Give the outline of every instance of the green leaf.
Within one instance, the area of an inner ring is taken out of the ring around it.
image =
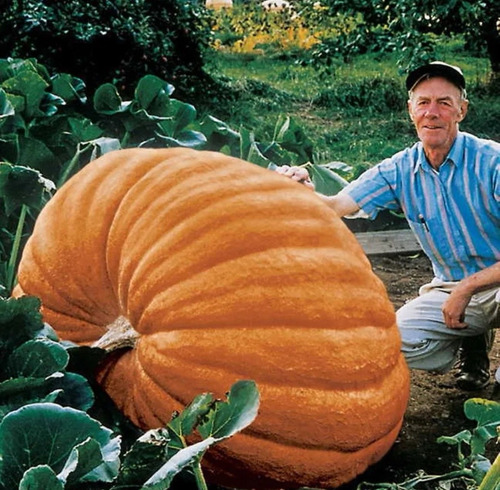
[[[9,104],[13,107],[16,119],[17,119],[16,124],[17,128],[27,128],[27,123],[25,120],[24,113],[26,105],[26,102],[24,97],[6,92],[6,96]]]
[[[472,466],[473,476],[474,479],[478,484],[482,482],[489,470],[491,469],[492,465],[489,459],[482,455],[476,455],[473,462]],[[497,484],[500,483],[500,478],[497,480]]]
[[[102,463],[91,471],[82,477],[80,481],[97,482],[110,482],[114,481],[118,473],[120,465],[121,441],[120,436],[112,438],[108,438],[108,441],[104,444],[100,443],[100,451],[102,455]],[[101,429],[105,429],[109,435],[113,434],[109,429],[105,428],[101,425]]]
[[[31,401],[30,398],[35,390],[40,393],[39,387],[40,388],[46,386],[46,380],[43,378],[29,378],[18,377],[14,378],[8,379],[0,382],[0,397],[1,403],[0,407],[4,407],[6,404],[5,402],[20,395],[23,395],[23,404],[25,404],[26,400]],[[0,408],[2,415],[6,413],[5,409]],[[17,404],[11,403],[18,408]],[[41,394],[37,396],[42,396]]]
[[[37,209],[42,205],[44,193],[46,189],[46,182],[43,180],[39,171],[23,166],[4,163],[0,163],[0,197],[3,197],[6,215],[9,215],[24,204],[30,207]]]
[[[8,359],[6,371],[11,377],[17,376],[28,377],[47,377],[56,372],[64,370],[68,363],[69,359],[69,355],[63,346],[59,343],[48,340],[31,340],[24,343],[12,352]]]
[[[2,396],[0,406],[0,421],[8,414],[22,407],[32,403],[56,403],[61,394],[60,390],[49,392],[47,382],[41,378],[17,378],[5,381],[1,385],[3,389],[4,384],[8,384],[12,389],[13,385],[18,387],[17,393],[12,392],[7,394],[8,396],[4,397],[4,390],[2,390]],[[22,381],[24,381],[25,390],[21,391],[19,390],[23,385]]]
[[[445,443],[449,445],[459,445],[463,443],[469,444],[471,439],[471,432],[468,430],[464,430],[452,436],[442,436],[437,439],[437,443]]]
[[[168,431],[162,428],[148,431],[144,434],[136,441],[125,455],[122,462],[118,476],[115,482],[116,488],[121,488],[134,486],[141,487],[143,483],[153,475],[163,465],[166,458],[166,452],[168,440]]]
[[[29,71],[25,70],[18,73],[16,76],[6,80],[2,83],[2,87],[6,92],[23,98],[24,102],[23,107],[24,117],[30,119],[44,114],[40,109],[41,103],[45,95],[45,90],[49,84],[37,73],[33,71]]]
[[[8,165],[7,161],[8,162],[16,162],[18,158],[19,150],[19,134],[17,134],[17,131],[23,132],[25,130],[22,128],[13,128],[10,119],[8,123],[10,131],[16,131],[5,135],[0,138],[0,152],[3,161],[0,161],[0,165],[4,164]],[[12,121],[23,121],[16,116],[12,117]]]
[[[64,490],[64,484],[58,478],[54,471],[48,465],[38,465],[40,466],[32,467],[25,472],[19,485],[19,490]]]
[[[208,414],[208,420],[204,423],[197,427],[199,432],[204,438],[214,437],[219,440],[229,437],[251,424],[257,415],[259,406],[259,393],[257,388],[255,382],[247,380],[240,380],[233,385],[230,390],[227,397],[227,402],[219,401],[217,402],[213,411]]]
[[[168,447],[169,455],[173,455],[177,451],[182,449],[186,446],[186,442],[185,438],[191,434],[196,426],[202,422],[202,421],[212,409],[214,402],[212,394],[206,393],[196,397],[191,404],[186,407],[181,413],[173,417],[167,426],[170,439]]]
[[[347,181],[324,165],[309,165],[308,170],[315,187],[315,190],[320,193],[326,195],[335,195],[347,185]]]
[[[230,148],[230,154],[234,156],[240,156],[240,134],[232,129],[224,122],[212,116],[209,115],[204,118],[200,125],[201,129],[207,138],[208,147],[213,150],[219,151],[226,146]]]
[[[93,123],[91,120],[84,118],[77,118],[71,117],[67,119],[70,127],[72,136],[78,143],[91,141],[99,138],[103,136],[103,131],[98,125]]]
[[[190,104],[186,103],[173,99],[171,99],[170,108],[170,113],[173,117],[173,121],[174,125],[173,132],[174,135],[185,128],[189,125],[195,121],[197,112],[194,106]],[[206,137],[203,135],[204,139]]]
[[[179,451],[150,478],[146,481],[142,487],[142,489],[153,490],[163,490],[168,489],[174,477],[183,470],[197,462],[199,459],[208,448],[216,442],[216,438],[210,437],[209,438],[187,447]]]
[[[179,416],[174,419],[180,423],[181,431],[182,435],[186,436],[191,435],[195,428],[210,411],[214,402],[213,395],[209,393],[205,393],[197,396],[182,412]]]
[[[24,296],[19,298],[0,299],[0,366],[4,366],[5,355],[26,341],[36,338],[45,328],[40,311],[41,302],[37,297]]]
[[[196,133],[198,138],[205,142],[206,138],[204,134],[185,129],[196,119],[196,109],[192,105],[172,99],[167,110],[164,113],[164,117],[151,117],[151,120],[157,121],[157,127],[161,130],[161,134],[170,137],[178,139],[182,133]]]
[[[344,162],[338,161],[333,161],[320,165],[323,167],[327,168],[340,175],[348,175],[352,172],[353,168],[353,167],[349,165]]]
[[[473,454],[484,454],[486,444],[490,439],[498,437],[498,429],[500,425],[500,403],[494,401],[478,398],[471,398],[464,403],[464,412],[468,419],[477,421],[477,428],[472,431],[471,448]]]
[[[487,462],[483,461],[479,461],[477,467],[477,475],[476,472],[476,467],[473,468],[475,478],[477,483],[480,483],[479,490],[498,490],[499,486],[500,478],[500,452],[496,457],[492,465],[487,459]],[[486,473],[482,478],[482,474],[486,469]]]
[[[189,130],[190,131],[184,131],[178,134],[175,138],[167,136],[157,133],[157,137],[161,142],[163,146],[170,147],[183,147],[194,148],[194,149],[203,147],[206,143],[206,139],[203,133],[198,132]]]
[[[2,121],[6,118],[14,115],[16,113],[12,104],[9,100],[4,90],[0,88],[0,121]]]
[[[306,135],[304,131],[300,126],[296,124],[294,120],[289,117],[281,116],[276,123],[274,137],[274,141],[281,145],[286,150],[296,153],[299,157],[298,163],[300,164],[313,161],[313,145],[310,139]]]
[[[65,372],[63,373],[56,373],[52,376],[46,379],[45,385],[48,390],[53,392],[57,391],[58,395],[55,401],[59,404],[65,406],[69,406],[81,410],[86,411],[92,407],[95,400],[94,393],[87,379],[82,375],[71,372]]]
[[[121,145],[119,140],[114,138],[106,137],[101,137],[94,140],[88,142],[91,147],[92,147],[91,160],[93,160],[106,153],[120,149],[121,149]]]
[[[21,59],[9,59],[10,68],[10,72],[12,76],[16,76],[25,72],[34,73],[38,75],[44,80],[48,82],[50,78],[47,68],[43,65],[39,63],[33,58],[24,59],[20,58]]]
[[[5,186],[7,185],[9,177],[12,167],[12,165],[4,162],[0,162],[0,196],[3,197],[3,193],[5,192]]]
[[[260,151],[255,141],[254,134],[246,129],[242,128],[240,131],[241,138],[240,143],[240,153],[239,157],[247,161],[258,165],[264,168],[267,168],[270,162]]]
[[[67,74],[56,74],[52,79],[52,92],[63,99],[67,102],[77,101],[83,104],[87,103],[87,98],[85,94],[85,83],[80,79]]]
[[[184,469],[197,464],[206,450],[212,445],[221,440],[231,436],[247,427],[256,417],[259,405],[259,395],[255,382],[244,380],[237,382],[232,386],[225,402],[218,400],[214,401],[211,394],[203,394],[196,397],[190,405],[179,415],[173,418],[167,427],[170,436],[169,445],[174,445],[175,453],[144,485],[143,489],[160,490],[167,489],[175,476]],[[193,445],[180,448],[185,443],[184,436],[190,433],[196,426],[204,440]]]
[[[43,175],[54,180],[58,174],[60,167],[60,162],[58,158],[46,144],[44,141],[30,137],[26,137],[20,134],[19,139],[19,153],[17,161],[17,165],[26,167],[37,170]]]
[[[465,401],[464,406],[464,414],[471,420],[477,421],[478,426],[484,426],[490,428],[493,436],[497,431],[492,429],[500,424],[500,403],[495,401],[478,398],[472,398]]]
[[[294,164],[297,160],[295,154],[288,151],[283,148],[275,142],[271,142],[270,144],[265,144],[261,142],[256,144],[262,154],[270,161],[274,162],[278,165],[289,164]]]
[[[72,449],[64,467],[60,472],[58,476],[66,483],[74,483],[80,481],[85,481],[85,476],[99,466],[102,461],[102,456],[98,442],[92,438],[88,438],[81,443],[77,445]]]
[[[130,102],[123,102],[115,86],[110,83],[105,83],[97,88],[93,100],[94,109],[100,114],[111,115],[124,112],[128,109]]]
[[[171,113],[170,104],[170,95],[174,92],[174,87],[158,77],[151,75],[146,75],[140,79],[135,90],[135,99],[138,109],[144,111],[148,114],[156,116],[166,116]]]
[[[65,105],[65,101],[60,97],[51,93],[45,93],[40,103],[40,110],[44,115],[48,117],[52,116],[57,113],[59,106]]]
[[[51,403],[35,403],[21,408],[5,416],[0,425],[0,453],[2,457],[0,472],[0,480],[8,488],[17,488],[25,471],[32,467],[42,465],[50,466],[56,474],[64,470],[76,457],[73,452],[75,447],[85,442],[88,446],[84,457],[86,466],[89,457],[94,458],[98,451],[101,455],[100,464],[94,469],[78,479],[82,481],[111,481],[116,475],[118,470],[120,445],[119,438],[112,438],[112,432],[83,412],[70,408],[64,408]],[[89,439],[93,440],[98,444],[87,444]]]

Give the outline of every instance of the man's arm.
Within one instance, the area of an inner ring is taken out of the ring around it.
[[[466,308],[470,301],[473,295],[479,292],[496,286],[500,286],[500,262],[495,264],[472,275],[460,281],[452,292],[447,300],[443,305],[442,310],[446,325],[450,328],[466,328],[467,324],[464,321],[464,315]]]
[[[322,194],[318,193],[317,194],[323,201],[341,217],[351,215],[359,211],[360,209],[356,202],[351,198],[348,194],[340,192],[339,194],[332,196],[326,196]]]

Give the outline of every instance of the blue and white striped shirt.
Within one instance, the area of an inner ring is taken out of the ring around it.
[[[445,281],[457,281],[500,261],[500,144],[489,140],[484,140],[460,131],[445,161],[437,172],[433,169],[426,159],[421,142],[400,152],[365,172],[343,190],[373,219],[381,209],[401,209],[422,247],[432,262],[435,277]]]

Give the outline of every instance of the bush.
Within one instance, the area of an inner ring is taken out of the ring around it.
[[[209,15],[204,7],[204,2],[177,0],[69,0],[65,2],[54,0],[9,1],[0,19],[0,58],[35,58],[52,71],[69,73],[85,80],[88,89],[92,92],[102,83],[109,82],[116,84],[121,90],[131,89],[144,74],[153,74],[174,84],[180,93],[192,92],[192,86],[208,77],[203,72],[203,54],[210,41]]]
[[[313,101],[315,105],[327,108],[337,108],[352,112],[358,109],[372,109],[378,112],[396,112],[404,109],[407,97],[400,80],[377,77],[373,78],[351,81],[344,81],[339,83],[334,86],[321,92]]]

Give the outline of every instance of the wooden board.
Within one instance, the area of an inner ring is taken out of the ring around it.
[[[365,232],[355,233],[356,237],[367,255],[393,254],[402,253],[412,253],[422,251],[420,246],[411,230],[391,230],[389,231]]]

